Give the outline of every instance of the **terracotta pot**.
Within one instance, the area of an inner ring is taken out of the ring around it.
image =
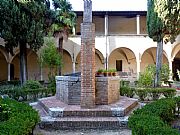
[[[102,73],[105,75],[103,76],[108,76],[108,73],[106,72]]]

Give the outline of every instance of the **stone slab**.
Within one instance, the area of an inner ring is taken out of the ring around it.
[[[79,105],[69,105],[59,100],[54,97],[50,97],[41,99],[39,99],[39,105],[43,107],[46,112],[48,112],[50,116],[55,118],[60,117],[121,117],[125,116],[128,112],[138,104],[137,100],[129,98],[122,96],[117,102],[112,104],[106,105],[97,105],[95,108],[91,109],[84,109]]]
[[[55,130],[64,130],[87,129],[118,129],[127,128],[128,117],[86,117],[80,118],[74,117],[56,118],[46,117],[42,117],[41,119],[40,128],[50,130],[54,129]]]

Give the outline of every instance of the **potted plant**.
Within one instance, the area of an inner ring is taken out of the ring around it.
[[[103,75],[103,71],[105,70],[102,69],[98,69],[97,73],[96,71],[96,76],[102,76]]]
[[[104,76],[108,76],[108,71],[106,70],[103,71]]]
[[[112,70],[110,68],[108,71],[108,76],[112,76]]]
[[[112,76],[116,76],[116,74],[117,70],[115,69],[111,69]]]

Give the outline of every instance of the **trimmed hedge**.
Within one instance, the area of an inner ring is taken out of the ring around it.
[[[1,99],[0,97],[0,104],[5,104],[10,108],[10,112],[7,120],[0,122],[0,135],[25,135],[32,134],[32,132],[36,125],[40,120],[39,116],[37,111],[36,111],[30,106],[24,103],[20,103],[14,100],[6,99]]]
[[[8,95],[9,97],[18,101],[25,101],[34,100],[34,101],[38,99],[36,98],[40,98],[49,96],[54,95],[54,89],[48,88],[42,88],[44,87],[37,88],[33,88],[33,90],[31,86],[30,88],[26,87],[14,86],[10,85],[6,85],[4,86],[0,86],[0,95]]]
[[[20,81],[18,80],[12,80],[10,81],[2,81],[0,82],[0,86],[3,85],[7,85],[20,86]]]
[[[135,93],[139,96],[140,100],[144,101],[146,97],[147,98],[150,100],[158,100],[161,95],[162,95],[167,98],[171,98],[175,96],[176,92],[176,89],[172,88],[137,88],[135,91]]]
[[[142,108],[135,111],[134,110],[134,114],[129,117],[128,125],[132,130],[132,134],[135,135],[179,135],[179,133],[176,129],[172,129],[167,123],[171,121],[175,118],[175,115],[177,110],[179,111],[179,109],[176,109],[180,103],[180,97],[175,97],[177,98],[165,99],[161,99],[159,100],[146,105]],[[179,112],[177,113],[179,114]]]
[[[126,96],[132,98],[135,94],[135,88],[127,87],[129,86],[122,86],[120,89],[120,95],[122,96]]]
[[[120,89],[120,95],[123,96],[132,97],[136,94],[139,98],[142,102],[143,101],[148,98],[148,100],[158,100],[161,95],[162,95],[167,98],[169,98],[174,97],[176,93],[176,89],[172,88],[135,88],[127,86],[121,86]]]

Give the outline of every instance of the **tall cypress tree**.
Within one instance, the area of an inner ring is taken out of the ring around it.
[[[153,39],[153,41],[157,42],[156,62],[156,68],[155,85],[153,86],[158,87],[160,84],[160,72],[162,64],[163,46],[163,40],[166,43],[170,41],[171,41],[172,44],[175,40],[175,39],[179,33],[180,19],[179,13],[180,11],[180,4],[178,0],[170,0],[172,1],[166,0],[148,0],[147,22],[147,29],[149,37]]]
[[[44,32],[44,19],[45,7],[44,0],[30,0],[32,1],[26,0],[1,0],[0,5],[0,35],[5,41],[5,48],[12,54],[13,54],[13,50],[15,47],[19,47],[20,51],[20,80],[22,85],[26,80],[27,78],[27,55],[26,51],[27,45],[32,49],[35,51],[39,49],[43,44]]]

